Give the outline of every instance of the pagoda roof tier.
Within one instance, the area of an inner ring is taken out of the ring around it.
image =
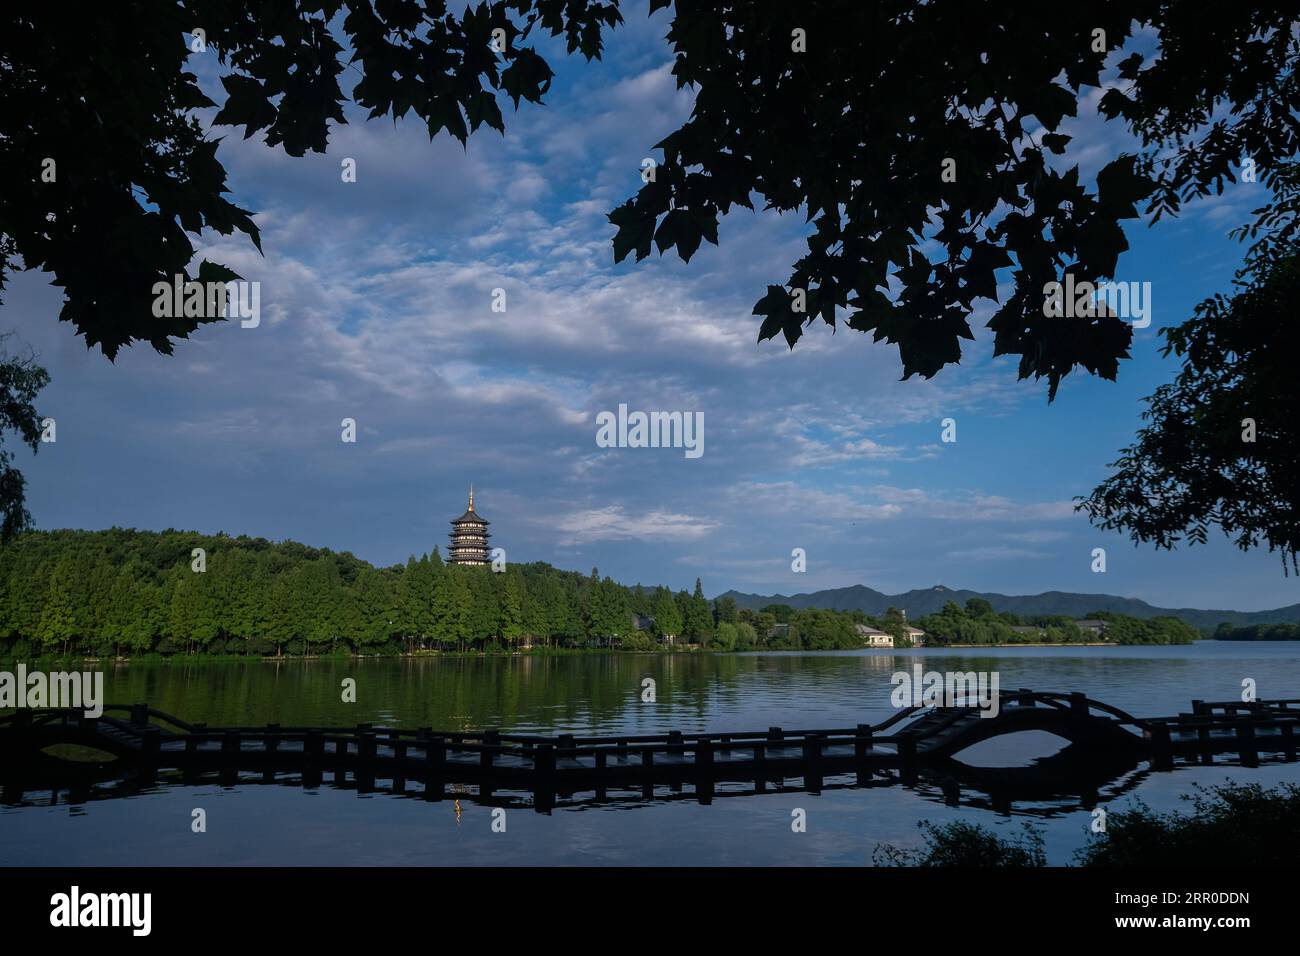
[[[481,517],[478,513],[471,511],[467,511],[457,519],[453,519],[450,523],[454,525],[465,523],[470,523],[486,525],[490,523],[485,519]]]

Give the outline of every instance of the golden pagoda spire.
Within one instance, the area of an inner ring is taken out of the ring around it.
[[[473,487],[471,482],[469,493],[468,508],[469,513],[474,511],[474,502]]]

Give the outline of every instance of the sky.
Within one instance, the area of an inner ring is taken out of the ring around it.
[[[265,256],[244,239],[205,234],[198,252],[261,284],[261,325],[208,324],[167,358],[137,344],[111,363],[57,319],[62,297],[39,272],[13,276],[0,321],[35,351],[52,376],[36,407],[57,421],[57,441],[33,456],[15,445],[37,527],[182,529],[298,540],[388,565],[447,544],[448,521],[464,511],[469,484],[505,556],[648,584],[786,594],[861,583],[889,593],[937,584],[1020,595],[1054,589],[1138,597],[1159,605],[1257,610],[1300,602],[1300,583],[1268,552],[1243,554],[1224,539],[1167,553],[1091,527],[1072,502],[1096,485],[1141,424],[1142,399],[1177,371],[1159,352],[1158,328],[1182,322],[1201,298],[1227,289],[1244,250],[1226,236],[1258,204],[1260,184],[1241,183],[1153,227],[1131,222],[1116,280],[1151,282],[1153,313],[1115,383],[1071,374],[1050,406],[1044,382],[1017,381],[1014,359],[993,359],[987,301],[971,317],[977,340],[933,380],[902,380],[897,349],[817,322],[791,352],[779,339],[758,344],[753,305],[803,251],[804,215],[736,209],[688,265],[673,256],[614,264],[607,213],[639,189],[641,160],[691,113],[693,93],[675,88],[666,14],[632,6],[595,64],[540,44],[558,75],[543,107],[506,108],[506,136],[483,127],[464,147],[444,134],[431,143],[420,122],[369,121],[349,107],[350,124],[333,129],[327,154],[295,159],[227,127],[215,129],[235,202],[256,212]],[[704,455],[688,459],[680,448],[599,448],[596,416],[623,404],[631,410],[703,412]],[[1064,160],[1089,176],[1130,143],[1122,128],[1096,116],[1097,89],[1065,130],[1075,137]],[[205,87],[220,102],[215,56],[190,57]],[[941,442],[942,419],[957,421],[957,442]],[[340,441],[345,417],[357,421],[357,442]],[[342,159],[356,160],[357,182],[342,182]],[[1094,548],[1106,549],[1106,573],[1092,572]],[[505,312],[493,312],[493,289],[505,289]],[[791,570],[794,548],[806,553],[806,571]]]

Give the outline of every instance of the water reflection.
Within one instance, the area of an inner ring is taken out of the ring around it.
[[[1038,790],[991,773],[976,753],[963,753],[965,766],[935,766],[907,784],[888,772],[859,787],[853,777],[826,777],[819,797],[802,790],[798,779],[769,783],[761,795],[750,785],[716,784],[712,804],[703,807],[691,786],[657,788],[649,800],[638,790],[557,798],[556,813],[535,814],[529,795],[498,791],[481,803],[473,787],[448,792],[443,803],[425,802],[416,782],[394,795],[385,780],[368,790],[326,774],[317,788],[303,788],[301,776],[244,774],[227,783],[162,774],[156,782],[86,779],[73,788],[27,789],[0,809],[0,858],[5,864],[62,863],[454,863],[585,862],[593,865],[706,863],[773,864],[868,863],[876,841],[903,845],[918,839],[916,821],[965,819],[997,826],[1011,818],[1034,817],[1046,828],[1049,857],[1063,863],[1087,836],[1090,807],[1137,796],[1157,810],[1182,810],[1192,782],[1295,782],[1299,765],[1267,762],[1257,771],[1223,763],[1153,774],[1147,766],[1109,768],[1101,779],[1071,779],[1064,768]],[[354,726],[363,722],[409,728],[499,728],[520,733],[597,735],[722,732],[777,726],[790,730],[879,722],[892,714],[890,677],[920,658],[927,668],[998,671],[1002,688],[1079,691],[1140,716],[1178,713],[1193,699],[1236,699],[1244,677],[1256,679],[1262,698],[1300,698],[1300,645],[1204,643],[1181,648],[1065,648],[799,654],[550,657],[131,664],[106,668],[106,695],[112,703],[142,702],[188,720],[216,725]],[[1050,759],[1051,752],[1008,749],[995,762],[1012,771]],[[485,807],[503,803],[527,812],[511,815],[510,837],[492,834]],[[193,806],[209,808],[210,832],[199,838],[188,828]],[[794,806],[811,811],[809,832],[794,838],[789,815]],[[357,679],[357,703],[341,703],[340,682]],[[641,701],[641,680],[656,680],[656,703]]]

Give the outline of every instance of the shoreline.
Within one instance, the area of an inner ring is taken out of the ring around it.
[[[646,649],[598,648],[574,648],[480,651],[455,651],[425,650],[395,654],[286,654],[282,655],[178,654],[164,655],[153,653],[137,656],[90,656],[43,654],[23,658],[32,661],[69,662],[76,661],[87,664],[169,663],[174,662],[215,663],[260,662],[265,663],[396,659],[451,658],[455,659],[476,658],[563,657],[602,655],[750,654],[768,652],[817,654],[861,651],[890,652],[918,650],[974,650],[984,648],[1169,646],[1185,646],[1168,644],[1124,644],[1108,641],[1088,642],[1031,642],[950,644],[905,648],[874,647],[805,649],[797,648],[756,648],[744,650],[723,650],[691,645]],[[19,659],[5,657],[0,660],[7,663]]]
[[[1099,647],[1142,646],[1184,646],[1171,644],[1161,645],[1147,645],[1131,644],[1127,645],[1109,641],[1100,641],[1096,642],[1023,642],[986,644],[982,643],[970,644],[951,644],[936,646],[936,649],[994,647]]]

